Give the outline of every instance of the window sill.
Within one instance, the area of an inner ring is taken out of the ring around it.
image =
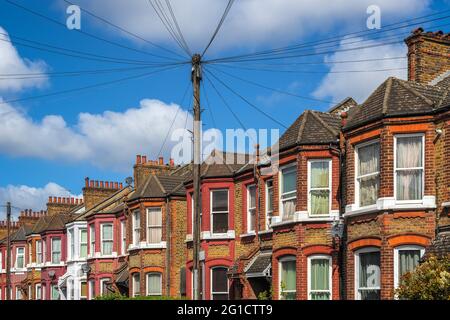
[[[339,220],[339,210],[332,210],[329,215],[313,216],[309,215],[307,211],[301,211],[295,212],[293,219],[289,220],[281,220],[281,216],[276,216],[272,217],[272,222],[271,227],[285,226],[286,225],[304,222],[333,222]]]
[[[444,202],[443,204],[442,202],[442,207],[446,208],[450,207],[450,202]]]
[[[378,199],[376,204],[371,206],[363,207],[358,207],[354,204],[348,205],[345,212],[344,217],[361,215],[364,214],[372,213],[384,210],[396,210],[400,211],[407,210],[420,210],[435,209],[436,207],[435,196],[424,196],[421,201],[411,201],[413,202],[398,201],[393,197],[387,197]]]
[[[45,263],[41,266],[44,268],[51,267],[63,267],[65,266],[65,262],[63,261],[59,262],[61,263],[56,263],[58,264],[47,262],[49,263]]]
[[[163,242],[151,244],[151,243],[142,242],[138,245],[130,245],[128,249],[129,252],[134,250],[149,249],[163,249],[167,248],[167,244],[165,241]]]
[[[256,237],[256,232],[254,231],[253,231],[243,234],[240,235],[240,238],[245,238]]]
[[[213,233],[209,231],[203,232],[201,234],[201,239],[204,240],[230,240],[235,239],[235,231],[233,230],[228,230],[228,232],[227,233],[223,233],[217,234],[219,233]]]
[[[88,255],[87,260],[92,259],[110,259],[117,258],[117,254],[118,253],[114,252],[110,255],[102,255],[101,252],[96,252],[95,255]]]
[[[79,258],[75,259],[71,259],[66,261],[67,264],[72,263],[77,263],[86,262],[87,258]]]

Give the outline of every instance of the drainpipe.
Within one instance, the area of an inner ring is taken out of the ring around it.
[[[170,296],[170,270],[171,262],[170,264],[171,250],[171,221],[170,202],[170,198],[169,194],[166,194],[166,296]]]

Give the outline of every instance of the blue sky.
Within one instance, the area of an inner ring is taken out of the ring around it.
[[[87,86],[135,75],[151,70],[133,70],[68,77],[52,77],[51,73],[85,70],[136,68],[136,66],[80,59],[37,50],[6,41],[0,41],[0,74],[42,73],[42,79],[0,79],[0,127],[0,202],[11,201],[19,208],[42,209],[48,196],[80,195],[85,176],[98,180],[122,181],[131,174],[136,153],[156,158],[171,122],[177,112],[174,128],[184,128],[190,105],[188,98],[180,107],[181,99],[190,81],[190,65],[137,79],[79,92],[19,102],[4,103],[8,101]],[[379,5],[382,26],[448,9],[448,1],[405,0],[391,1],[343,0],[339,1],[279,0],[242,0],[236,2],[215,41],[205,57],[211,59],[247,53],[333,37],[365,29],[368,16],[366,10],[369,5]],[[406,48],[402,43],[353,51],[333,51],[353,45],[340,43],[326,55],[312,55],[290,60],[298,63],[313,62],[317,64],[278,68],[289,72],[271,72],[220,67],[224,71],[273,88],[324,101],[339,101],[350,95],[361,103],[374,88],[389,76],[406,77],[406,59],[338,64],[332,62],[406,56]],[[167,58],[161,59],[108,44],[43,19],[2,0],[0,6],[0,40],[23,38],[60,47],[128,60],[167,62]],[[77,4],[148,40],[181,53],[163,27],[146,0],[121,1],[117,0],[72,0]],[[218,76],[266,113],[288,126],[306,109],[325,111],[333,104],[287,96],[247,84],[215,71]],[[173,0],[172,5],[184,35],[192,51],[197,52],[204,48],[215,27],[226,4],[225,0]],[[82,11],[81,30],[135,49],[180,60],[179,58],[119,31]],[[215,128],[222,130],[241,127],[215,93],[212,87],[204,81],[211,108],[204,104],[204,130]],[[252,109],[216,82],[222,93],[246,128],[285,129]],[[26,0],[10,0],[65,24],[67,3],[61,0],[30,1]],[[442,29],[448,32],[448,19],[423,24],[428,29],[442,25]],[[366,73],[333,73],[348,70],[366,70],[395,69],[391,71]],[[411,27],[394,31],[385,35],[391,37],[400,36],[411,31]],[[162,152],[168,159],[172,145],[168,143]],[[366,44],[379,44],[384,38],[374,37]],[[292,69],[314,73],[291,73]],[[196,7],[198,20],[194,23]]]

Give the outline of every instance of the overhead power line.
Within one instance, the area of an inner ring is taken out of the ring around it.
[[[176,52],[142,37],[108,20],[86,9],[78,5],[82,11],[95,18],[121,31],[133,37],[160,49],[173,54],[179,57],[184,58],[183,56]],[[61,0],[71,5],[74,5],[74,3],[70,1],[66,0]]]
[[[130,47],[101,37],[91,33],[89,33],[83,30],[73,29],[77,32],[86,36],[108,44],[118,47],[139,53],[159,58],[163,59],[170,60],[168,57],[154,54],[149,52]],[[55,19],[33,10],[25,6],[10,0],[3,0],[8,3],[29,13],[34,15],[67,29],[67,26],[63,23]]]
[[[182,43],[187,50],[188,53],[191,57],[192,53],[184,37],[180,27],[176,18],[176,16],[173,10],[169,0],[165,0],[167,6],[171,15],[172,19],[174,23]]]
[[[34,96],[27,97],[4,101],[0,101],[0,105],[20,102],[39,99],[48,97],[61,95],[92,89],[102,87],[135,79],[141,78],[155,74],[161,72],[181,67],[177,65],[178,66],[173,66],[153,71],[127,77],[105,82],[95,84],[76,88],[65,90]]]
[[[212,44],[220,30],[227,16],[233,5],[235,0],[229,0],[224,12],[210,40],[207,45],[202,54],[202,58]]]

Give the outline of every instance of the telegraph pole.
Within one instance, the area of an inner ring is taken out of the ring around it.
[[[200,180],[201,158],[201,120],[200,97],[200,85],[202,78],[201,61],[201,57],[198,53],[192,56],[192,77],[194,101],[193,103],[194,107],[194,125],[193,129],[194,143],[193,183],[194,191],[193,197],[194,203],[193,239],[193,284],[194,300],[200,300],[200,289],[202,281],[200,271],[200,232],[201,228],[200,223],[200,210],[201,206],[200,201]]]
[[[6,300],[11,300],[11,276],[10,272],[11,266],[11,244],[10,237],[11,229],[10,231],[11,219],[11,203],[9,202],[8,201],[6,206],[7,212],[7,250],[6,271]]]

